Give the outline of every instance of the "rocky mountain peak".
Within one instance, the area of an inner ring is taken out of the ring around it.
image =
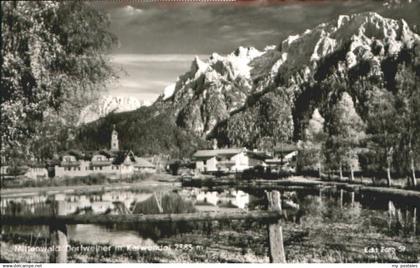
[[[147,118],[139,130],[149,129],[143,133],[160,135],[162,122],[172,131],[161,137],[163,144],[189,144],[190,140],[199,137],[199,141],[216,139],[219,146],[225,146],[255,148],[271,148],[279,143],[297,142],[303,139],[309,127],[317,132],[324,128],[332,117],[333,109],[344,95],[354,106],[355,113],[367,123],[369,119],[369,110],[376,101],[374,96],[383,96],[383,92],[392,93],[402,89],[397,85],[403,71],[415,76],[420,60],[420,37],[410,29],[409,25],[403,20],[389,19],[373,12],[339,16],[335,19],[286,38],[275,46],[268,46],[262,51],[249,47],[240,47],[225,56],[213,52],[208,59],[193,58],[190,70],[179,76],[176,82],[166,87],[163,93],[150,108],[130,113],[131,117],[125,121],[124,126],[130,125],[137,117]],[[187,136],[180,142],[167,142],[166,138],[175,133],[178,137],[184,130]],[[152,135],[150,139],[152,144],[157,139]],[[138,139],[138,133],[134,132],[133,139]]]
[[[91,104],[85,107],[81,112],[79,120],[78,125],[89,123],[97,120],[100,118],[105,116],[110,113],[116,113],[130,111],[138,109],[142,106],[146,106],[151,104],[139,101],[137,98],[129,96],[130,97],[122,96],[113,96],[109,95],[107,96],[101,96],[98,100]]]
[[[165,102],[166,106],[172,107],[178,126],[191,130],[196,134],[203,137],[211,137],[216,131],[221,135],[229,136],[226,132],[233,118],[262,116],[265,111],[254,111],[250,114],[251,107],[265,106],[273,110],[272,115],[264,114],[273,122],[279,123],[277,119],[271,118],[276,112],[276,103],[283,102],[286,94],[291,103],[304,91],[305,85],[320,81],[329,75],[331,66],[335,68],[335,75],[346,76],[352,68],[364,62],[369,62],[368,76],[383,77],[382,62],[386,59],[398,55],[403,48],[410,49],[420,40],[419,36],[411,30],[405,21],[385,18],[373,11],[359,14],[338,16],[335,20],[321,24],[300,34],[291,35],[274,47],[270,46],[262,51],[252,47],[239,47],[229,54],[224,56],[214,53],[205,61],[196,57],[192,63],[190,71],[179,77],[172,91],[171,98],[160,98],[158,102]]]
[[[414,43],[420,40],[418,35],[413,32],[404,20],[397,20],[385,18],[374,12],[367,12],[365,13],[350,15],[341,15],[335,20],[327,23],[323,23],[311,30],[307,30],[301,34],[290,36],[280,43],[275,50],[280,52],[273,56],[278,58],[273,65],[265,67],[271,69],[271,77],[276,77],[281,76],[283,81],[290,79],[291,82],[296,82],[302,78],[305,82],[318,67],[318,62],[323,59],[339,51],[345,50],[346,61],[342,63],[345,64],[344,69],[352,68],[361,61],[369,60],[377,62],[386,57],[398,54],[403,47],[412,48]]]

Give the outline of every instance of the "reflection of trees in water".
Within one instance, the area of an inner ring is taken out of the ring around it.
[[[170,213],[191,213],[196,211],[192,202],[184,200],[179,194],[175,193],[169,193],[159,196],[155,195],[142,202],[137,202],[134,207],[133,214],[149,214]],[[161,206],[162,212],[161,212],[160,208]]]
[[[305,196],[301,202],[301,206],[300,213],[301,217],[300,221],[303,227],[307,227],[319,225],[323,223],[324,219],[324,215],[326,211],[325,202],[318,197],[314,196]]]
[[[259,197],[252,195],[250,195],[249,198],[248,209],[251,210],[265,210],[267,206],[267,202],[266,198],[261,196]]]
[[[137,230],[140,236],[146,239],[149,238],[155,241],[163,238],[176,237],[182,238],[184,234],[192,234],[212,239],[212,236],[221,232],[225,232],[229,231],[236,232],[239,234],[251,233],[256,232],[265,234],[266,224],[268,223],[262,222],[249,221],[241,220],[222,220],[218,221],[205,221],[195,222],[197,221],[189,222],[185,221],[181,222],[145,224],[140,225],[126,224],[119,225],[113,227],[119,230]],[[200,241],[194,241],[197,242],[200,244]]]
[[[243,232],[255,228],[256,225],[251,222],[243,221],[233,221],[228,220],[224,221],[215,221],[211,222],[207,221],[201,222],[188,222],[164,223],[144,224],[140,226],[121,225],[117,228],[135,228],[143,238],[150,238],[155,240],[160,238],[173,236],[185,233],[194,233],[202,235],[209,236],[215,233],[223,230],[232,229],[239,232]],[[159,212],[158,202],[160,201],[163,213],[188,213],[197,212],[192,202],[184,200],[178,193],[172,193],[174,192],[163,195],[158,201],[154,196],[142,202],[135,203],[133,214],[158,214]],[[259,206],[259,201],[255,199],[255,206]]]
[[[341,191],[323,194],[317,196],[311,195],[304,196],[299,194],[301,208],[297,214],[298,222],[300,221],[302,227],[314,229],[321,228],[329,224],[339,224],[346,228],[352,229],[356,228],[362,230],[366,233],[380,233],[392,236],[403,236],[410,237],[419,234],[419,221],[418,208],[409,202],[394,202],[379,196],[365,196],[357,195],[353,192]],[[389,205],[384,209],[384,203]]]
[[[5,207],[2,207],[1,213],[4,215],[50,215],[51,213],[51,201],[49,200],[44,201],[46,202],[34,202],[32,203],[25,200],[13,201],[15,200],[9,200],[11,201],[7,201]]]
[[[177,193],[170,192],[162,195],[158,194],[151,197],[142,202],[138,202],[134,205],[133,214],[150,214],[171,213],[169,214],[178,213],[191,213],[196,211],[191,201],[186,201]],[[155,239],[189,231],[193,228],[195,224],[190,222],[180,222],[178,223],[166,223],[144,224],[140,226],[118,226],[121,227],[126,227],[138,230],[139,234],[144,237]]]
[[[418,227],[417,229],[418,219],[417,208],[415,207],[403,206],[397,207],[394,202],[390,200],[388,203],[388,213],[387,211],[388,216],[387,220],[388,226],[388,230],[391,235],[398,235],[409,236],[418,234]]]
[[[336,199],[326,196],[317,196],[311,195],[303,197],[301,201],[301,209],[299,214],[301,214],[301,222],[304,227],[321,227],[326,224],[331,224],[335,223],[342,224],[350,224],[356,227],[363,224],[365,219],[362,216],[362,207],[360,203],[354,201],[354,196],[350,193],[344,193],[349,195],[348,202],[343,202],[342,206],[340,198]]]

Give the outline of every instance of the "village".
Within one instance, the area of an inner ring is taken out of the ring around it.
[[[112,131],[109,149],[82,152],[75,150],[69,150],[61,153],[57,162],[50,166],[46,162],[32,161],[20,166],[12,166],[6,159],[2,159],[1,166],[1,180],[34,180],[41,181],[52,177],[61,178],[81,177],[98,174],[102,174],[115,181],[137,174],[171,173],[173,175],[192,175],[196,176],[222,174],[239,174],[254,169],[264,170],[273,173],[283,170],[291,173],[295,172],[296,158],[298,154],[297,146],[291,145],[274,149],[271,153],[255,149],[239,148],[217,148],[217,143],[214,144],[212,149],[197,150],[189,159],[167,159],[163,161],[155,157],[141,157],[136,155],[130,150],[120,150],[120,142],[115,126]]]
[[[5,267],[17,267],[21,264],[68,263],[72,266],[94,263],[168,263],[301,263],[419,264],[420,260],[420,19],[420,0],[340,1],[116,1],[2,1],[0,6],[2,63],[0,98],[0,263]]]

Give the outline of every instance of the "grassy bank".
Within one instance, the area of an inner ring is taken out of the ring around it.
[[[216,262],[255,263],[268,262],[268,242],[266,226],[255,222],[233,221],[235,222],[223,222],[201,223],[195,224],[190,230],[177,233],[155,239],[157,249],[131,249],[114,247],[109,244],[100,244],[101,247],[109,247],[110,251],[103,251],[69,252],[69,262],[165,262]],[[327,223],[317,218],[313,218],[302,225],[287,221],[283,225],[284,243],[286,254],[287,262],[292,263],[400,263],[417,263],[419,259],[420,245],[419,237],[410,237],[400,233],[389,233],[380,236],[374,226],[366,227],[367,223],[362,221],[355,225],[351,226],[339,220],[334,223]],[[13,251],[14,245],[45,246],[49,244],[49,238],[38,238],[22,235],[2,235],[1,258],[7,261],[37,261],[40,256],[23,255]],[[85,247],[96,246],[93,244],[82,244],[71,240],[69,244],[73,247]],[[366,252],[370,249],[383,247],[388,250],[376,252]],[[45,260],[45,256],[40,260]]]

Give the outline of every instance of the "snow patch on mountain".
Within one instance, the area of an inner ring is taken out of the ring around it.
[[[175,87],[176,85],[177,84],[173,83],[171,84],[166,87],[165,88],[163,94],[163,100],[166,100],[172,97],[175,91]]]
[[[308,83],[318,82],[328,76],[328,68],[336,67],[337,75],[346,76],[350,69],[363,62],[369,62],[371,67],[367,76],[383,77],[381,66],[384,59],[395,56],[404,48],[412,48],[415,42],[420,44],[420,37],[411,30],[405,21],[385,18],[374,12],[367,12],[353,15],[341,15],[335,20],[321,24],[314,28],[306,30],[302,33],[289,36],[276,46],[269,46],[260,51],[252,47],[240,47],[231,53],[223,56],[214,52],[206,61],[197,57],[193,60],[190,70],[179,77],[175,84],[166,89],[156,103],[171,108],[176,120],[177,125],[190,130],[198,135],[205,136],[211,135],[216,126],[220,123],[225,124],[230,117],[241,111],[246,110],[262,96],[271,92],[287,92],[290,96],[299,95]]]
[[[281,58],[280,59],[276,61],[276,63],[272,66],[270,74],[270,77],[273,78],[275,77],[278,71],[278,70],[283,63],[286,62],[288,56],[289,55],[285,52],[281,54]]]
[[[288,36],[284,42],[285,43],[290,46],[295,40],[299,39],[300,36],[298,35],[291,35],[289,36]]]
[[[260,56],[265,53],[258,50],[252,47],[244,48],[246,47],[240,47],[230,54],[226,56],[222,56],[216,53],[212,53],[210,57],[207,61],[203,61],[196,56],[192,64],[191,71],[195,73],[194,78],[198,78],[203,73],[216,71],[211,77],[216,78],[217,74],[222,75],[226,75],[226,74],[232,78],[241,77],[249,78],[251,68],[249,64],[253,59]]]
[[[419,36],[411,31],[405,20],[397,20],[385,18],[374,12],[367,12],[365,13],[350,15],[340,15],[337,20],[327,23],[323,23],[312,29],[297,35],[292,35],[285,39],[277,48],[282,54],[287,53],[287,60],[282,56],[272,69],[271,76],[276,77],[275,70],[283,76],[290,74],[287,70],[295,70],[300,67],[309,66],[315,70],[318,61],[349,44],[346,60],[348,69],[355,66],[358,62],[376,57],[382,57],[385,55],[395,55],[400,52],[403,47],[411,48],[415,42],[418,42]],[[382,51],[380,55],[374,55],[371,48],[374,44],[381,47]],[[283,66],[288,69],[277,68]]]
[[[207,60],[203,60],[196,56],[192,62],[190,70],[186,73],[178,78],[177,82],[166,87],[158,100],[165,101],[171,99],[179,89],[189,88],[188,93],[190,97],[195,93],[191,91],[193,87],[196,91],[200,91],[200,86],[211,84],[217,81],[241,79],[250,80],[250,73],[253,67],[251,65],[252,60],[259,57],[268,51],[275,49],[275,46],[268,46],[264,51],[260,51],[252,47],[240,47],[233,52],[225,56],[220,55],[217,53],[212,53]],[[221,92],[221,87],[216,89]],[[252,86],[248,83],[248,87]],[[204,91],[205,94],[208,91]]]

